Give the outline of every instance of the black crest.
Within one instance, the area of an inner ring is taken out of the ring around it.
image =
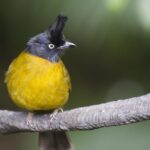
[[[58,15],[55,22],[48,28],[48,35],[51,42],[57,46],[63,45],[65,41],[65,39],[63,33],[62,34],[65,24],[65,23],[67,20],[68,19],[67,16],[59,15]]]

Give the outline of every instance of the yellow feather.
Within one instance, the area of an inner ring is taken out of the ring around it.
[[[71,85],[69,74],[61,60],[55,63],[49,61],[45,59],[32,55],[31,54],[26,52],[22,52],[10,65],[8,70],[6,74],[5,81],[6,82],[9,93],[13,101],[19,106],[28,110],[49,110],[61,107],[67,102]]]

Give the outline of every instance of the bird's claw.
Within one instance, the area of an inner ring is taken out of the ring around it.
[[[59,109],[55,109],[51,115],[50,113],[50,121],[51,121],[55,120],[57,115],[59,112],[63,112],[63,109],[61,108],[57,108]]]
[[[26,122],[28,126],[32,126],[33,122],[32,120],[33,114],[32,112],[28,112],[26,120]]]

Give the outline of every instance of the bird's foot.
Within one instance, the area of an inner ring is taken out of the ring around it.
[[[51,121],[55,120],[57,115],[59,112],[63,112],[63,109],[61,108],[57,108],[59,109],[55,109],[51,115],[50,113],[50,121]]]
[[[26,122],[28,126],[32,126],[33,123],[32,118],[34,114],[32,112],[28,112],[26,120]]]

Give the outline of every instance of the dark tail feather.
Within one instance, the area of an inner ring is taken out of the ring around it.
[[[67,135],[64,131],[59,131],[61,132],[40,132],[39,135],[39,142],[40,150],[74,150],[73,145],[71,144],[69,139]]]

